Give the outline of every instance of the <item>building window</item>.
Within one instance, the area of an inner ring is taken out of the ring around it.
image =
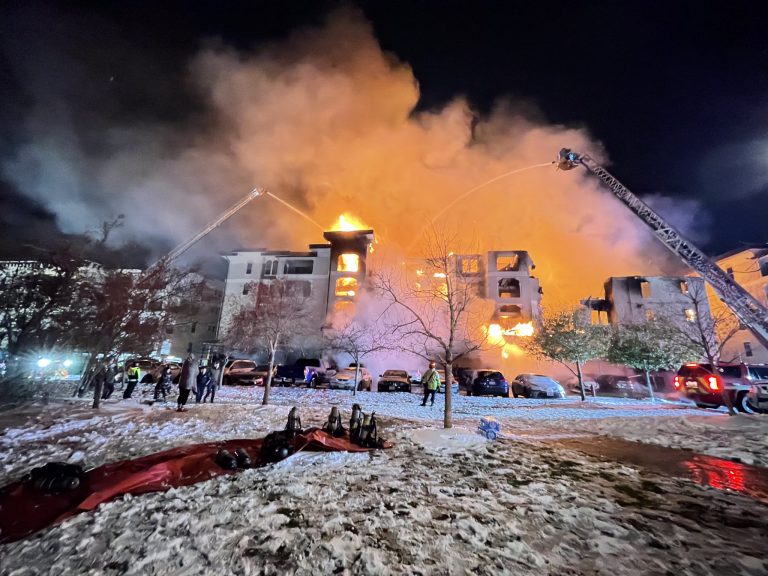
[[[694,309],[684,309],[684,313],[686,321],[691,322],[695,322],[697,317],[696,312]]]
[[[683,294],[687,294],[689,293],[689,289],[688,282],[686,281],[680,281],[679,284],[680,292]]]
[[[197,322],[193,322],[191,325],[190,333],[194,334],[196,331],[197,326]]]
[[[288,275],[301,274],[312,274],[314,261],[312,260],[286,260],[284,267],[284,274]]]
[[[501,321],[500,324],[504,325],[505,322],[510,322],[514,321],[514,324],[518,323],[522,318],[522,311],[520,306],[514,305],[502,305],[499,309],[499,317]],[[505,329],[511,327],[511,325],[506,327]]]
[[[249,292],[249,284],[245,284],[243,287],[242,293],[243,295],[247,295]]]
[[[645,299],[650,298],[652,294],[651,289],[650,283],[646,280],[640,280],[640,287],[641,297]]]
[[[354,303],[348,300],[336,300],[334,303],[334,314],[347,316],[351,316],[354,311]]]
[[[277,276],[278,261],[276,260],[268,260],[263,263],[262,270],[262,276],[264,277]]]
[[[768,276],[768,260],[764,260],[760,261],[760,268],[761,276],[766,277],[764,276]]]
[[[349,253],[339,255],[337,263],[337,271],[342,272],[358,272],[360,267],[360,258],[359,254]]]
[[[520,263],[519,254],[510,254],[512,255],[497,256],[496,262],[497,266],[497,271],[503,272],[512,271],[518,271]]]
[[[338,297],[353,297],[357,294],[358,286],[358,281],[354,278],[346,277],[344,278],[340,278],[336,280],[335,295]]]
[[[726,271],[727,275],[732,279],[734,279],[734,271],[732,267],[728,267]]]
[[[253,272],[252,271],[253,266],[252,262],[248,262],[246,268],[246,274],[249,275]]]
[[[470,256],[466,257],[460,257],[460,266],[461,274],[467,276],[480,275],[480,258],[476,256]]]
[[[753,356],[753,352],[751,344],[752,343],[748,341],[744,341],[743,344],[745,352],[746,357],[751,357]]]
[[[512,278],[503,278],[498,280],[498,294],[499,298],[520,298],[521,293],[519,280]]]

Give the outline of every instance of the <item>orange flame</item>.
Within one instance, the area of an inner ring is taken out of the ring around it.
[[[367,230],[371,228],[365,224],[358,218],[347,213],[342,213],[339,217],[337,221],[332,225],[331,230],[334,231],[346,231]]]
[[[354,297],[356,294],[356,290],[358,286],[358,281],[354,278],[339,278],[336,283],[335,296],[341,296]]]
[[[360,263],[360,259],[359,255],[351,253],[341,254],[338,261],[338,271],[343,272],[350,272],[355,273],[359,271]]]

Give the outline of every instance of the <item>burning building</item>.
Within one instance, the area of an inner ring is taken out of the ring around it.
[[[231,314],[246,302],[250,292],[279,281],[296,294],[306,299],[314,309],[310,311],[313,327],[312,334],[307,335],[310,340],[319,342],[322,330],[335,314],[352,313],[366,278],[367,256],[374,239],[373,229],[328,231],[323,234],[328,243],[309,244],[307,251],[300,252],[259,249],[236,251],[223,256],[228,263],[224,294],[225,305],[219,328],[220,335],[226,333]]]

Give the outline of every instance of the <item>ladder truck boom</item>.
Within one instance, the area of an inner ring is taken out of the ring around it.
[[[733,312],[742,324],[752,331],[764,346],[768,347],[768,310],[755,298],[720,268],[698,248],[645,203],[638,198],[617,179],[587,154],[578,154],[567,148],[562,148],[555,163],[559,169],[569,170],[581,165],[605,184],[615,196],[652,229],[659,240],[711,285],[714,290],[721,299]]]
[[[223,212],[192,237],[177,246],[150,267],[147,271],[148,272],[162,263],[168,263],[179,257],[197,242],[235,214],[255,198],[268,194],[268,192],[259,188],[254,188],[244,197]]]

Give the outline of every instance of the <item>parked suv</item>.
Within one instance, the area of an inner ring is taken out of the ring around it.
[[[504,377],[502,373],[496,370],[486,369],[482,370],[471,371],[468,377],[472,379],[471,384],[467,390],[467,394],[471,396],[478,396],[487,395],[509,397],[509,384]]]
[[[752,379],[756,380],[759,372],[754,366],[750,371],[750,365],[721,363],[714,367],[708,363],[687,363],[680,368],[675,379],[675,388],[683,393],[700,407],[705,408],[712,408],[724,405],[723,393],[729,394],[736,409],[743,412],[753,412],[756,407],[751,406],[749,395],[752,385]]]

